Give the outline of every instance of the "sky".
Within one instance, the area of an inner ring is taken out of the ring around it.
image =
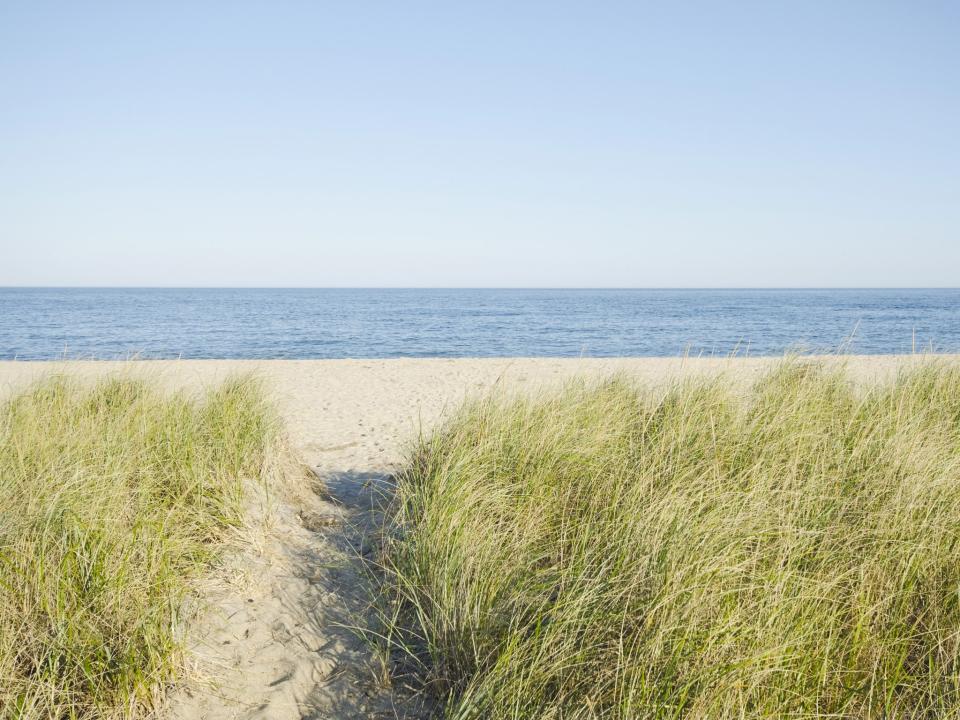
[[[0,0],[0,285],[396,287],[901,287],[960,286],[960,3],[952,2],[516,2],[53,2]]]

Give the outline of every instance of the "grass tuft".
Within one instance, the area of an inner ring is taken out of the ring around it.
[[[276,443],[277,425],[256,383],[248,378],[230,380],[198,400],[160,393],[145,382],[114,377],[89,388],[63,377],[51,377],[0,406],[0,718],[78,718],[133,717],[155,705],[163,685],[176,678],[181,658],[179,613],[185,598],[214,560],[220,539],[243,520],[245,481],[259,479]]]
[[[554,397],[491,398],[472,404],[416,450],[398,486],[381,560],[387,595],[385,637],[395,662],[412,663],[449,718],[932,718],[960,714],[960,368],[933,363],[915,367],[886,385],[855,389],[841,370],[795,359],[783,363],[744,395],[720,379],[681,382],[656,393],[618,377],[598,384],[573,383]]]

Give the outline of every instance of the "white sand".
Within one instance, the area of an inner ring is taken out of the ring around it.
[[[363,584],[355,549],[364,542],[373,521],[368,491],[402,461],[404,448],[422,427],[426,432],[467,397],[499,387],[511,392],[551,388],[574,376],[599,377],[619,372],[654,385],[685,374],[727,372],[738,382],[748,383],[775,362],[767,359],[456,359],[269,361],[173,361],[36,363],[0,361],[0,398],[53,371],[89,378],[117,372],[151,377],[170,389],[193,389],[215,384],[232,373],[253,372],[262,378],[279,409],[295,448],[326,482],[335,502],[308,491],[290,495],[271,505],[271,521],[231,560],[225,580],[208,596],[211,608],[192,630],[192,680],[171,693],[168,718],[278,718],[371,718],[420,717],[416,704],[377,680],[380,669],[371,650],[344,626],[365,624]],[[845,364],[851,376],[861,383],[886,378],[917,357],[876,356],[828,359]],[[960,363],[960,356],[948,356],[942,360]]]

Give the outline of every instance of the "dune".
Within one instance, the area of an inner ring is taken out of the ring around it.
[[[67,372],[75,376],[94,378],[117,372],[151,377],[170,389],[195,388],[211,385],[233,374],[252,372],[262,378],[279,408],[293,442],[306,461],[321,472],[352,470],[384,473],[402,459],[403,448],[420,427],[428,428],[467,397],[499,387],[512,391],[528,391],[555,386],[574,376],[597,377],[621,372],[642,382],[659,384],[683,374],[729,373],[746,384],[777,358],[674,358],[565,359],[561,358],[446,359],[432,358],[365,360],[172,360],[120,362],[106,361],[36,362],[0,361],[0,398],[37,378],[53,372]],[[826,361],[845,364],[852,378],[863,382],[889,377],[905,363],[925,357],[919,356],[831,356]],[[939,357],[960,362],[960,355]]]
[[[356,560],[377,520],[373,496],[386,487],[418,432],[427,432],[470,397],[498,389],[508,392],[529,392],[556,387],[574,376],[599,377],[620,373],[644,383],[657,384],[682,376],[724,372],[746,386],[777,359],[771,358],[713,359],[709,358],[568,359],[516,358],[506,359],[278,360],[0,362],[0,399],[53,372],[91,380],[115,373],[149,377],[166,389],[193,391],[212,385],[235,373],[255,373],[265,384],[284,421],[291,443],[317,479],[273,497],[262,497],[254,510],[261,521],[210,588],[209,603],[192,630],[190,681],[172,690],[166,712],[170,718],[418,717],[429,711],[418,698],[391,684],[374,650],[353,631],[364,619],[364,573]],[[885,380],[923,356],[840,356],[827,358],[826,363],[842,363],[856,383]],[[960,362],[960,356],[940,356],[948,362]]]

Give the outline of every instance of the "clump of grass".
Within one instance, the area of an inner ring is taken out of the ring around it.
[[[956,717],[960,705],[960,368],[928,363],[885,385],[857,390],[840,370],[788,360],[744,395],[720,379],[683,382],[656,393],[619,378],[593,385],[573,384],[553,397],[487,400],[470,405],[433,437],[421,443],[399,483],[383,551],[383,573],[391,601],[384,633],[396,661],[420,663],[422,678],[453,718],[611,718]]]
[[[56,376],[5,402],[0,409],[0,718],[80,718],[131,717],[154,705],[163,685],[176,677],[180,655],[179,613],[184,599],[212,562],[225,532],[243,522],[244,482],[261,478],[275,448],[278,427],[256,383],[248,378],[231,380],[197,400],[158,392],[146,383],[131,379],[109,379],[90,388]]]

